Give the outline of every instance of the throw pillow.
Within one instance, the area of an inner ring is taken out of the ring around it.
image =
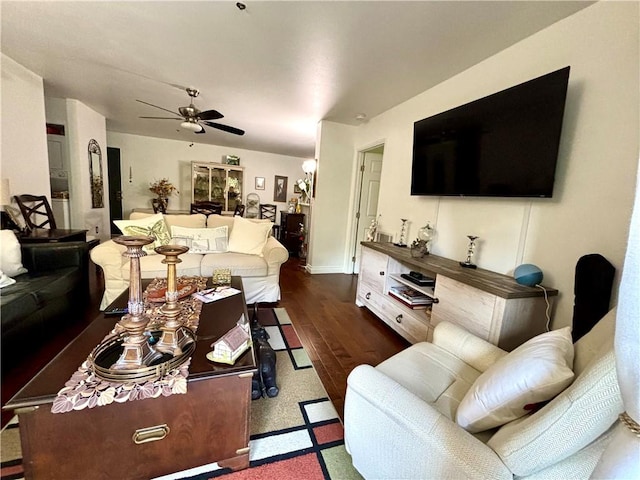
[[[238,216],[234,218],[234,225],[229,236],[229,251],[233,252],[257,255],[262,256],[262,251],[266,243],[273,224],[271,222],[267,223],[256,223]]]
[[[9,277],[13,277],[27,272],[22,263],[20,243],[12,230],[0,230],[0,244],[1,248],[0,263],[0,270]]]
[[[5,287],[16,283],[16,280],[13,279],[8,276],[0,270],[0,289]]]
[[[147,254],[155,254],[154,248],[161,245],[168,245],[171,238],[162,214],[158,213],[147,217],[133,220],[114,220],[114,223],[124,235],[135,236],[149,236],[155,238],[155,242],[145,246],[143,249]]]
[[[228,251],[228,242],[227,227],[225,226],[214,228],[192,228],[173,226],[171,228],[171,243],[177,245],[183,245],[189,247],[189,252],[202,254],[211,253],[222,253]]]
[[[456,414],[456,422],[466,430],[473,433],[482,431],[502,425],[529,413],[529,405],[549,400],[565,389],[572,382],[574,375],[572,368],[574,352],[570,329],[566,327],[561,329],[541,334],[529,340],[499,360],[478,377],[461,402]]]

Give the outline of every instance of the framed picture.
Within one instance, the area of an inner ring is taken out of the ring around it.
[[[263,177],[255,177],[255,189],[258,190],[265,190],[265,178]]]
[[[274,183],[274,202],[287,202],[287,189],[288,177],[276,175]]]
[[[293,188],[294,194],[301,194],[302,192],[302,191],[298,185],[298,184],[296,181],[294,184],[294,190]]]

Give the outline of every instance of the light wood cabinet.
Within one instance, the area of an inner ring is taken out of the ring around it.
[[[454,323],[506,350],[511,350],[532,337],[546,330],[547,320],[545,312],[551,309],[557,290],[547,288],[548,308],[542,289],[520,285],[512,277],[481,269],[467,269],[460,266],[458,262],[433,255],[417,258],[411,257],[409,250],[386,243],[363,242],[361,266],[356,299],[357,306],[365,306],[406,339],[414,343],[421,341],[431,341],[433,327],[443,320]],[[412,309],[389,294],[389,290],[397,284],[404,284],[434,299],[433,305],[424,309]],[[400,276],[411,271],[418,271],[435,279],[435,288],[418,286]]]

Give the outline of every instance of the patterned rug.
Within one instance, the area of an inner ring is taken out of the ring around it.
[[[277,382],[279,389],[278,397],[252,400],[251,412],[250,468],[236,472],[221,468],[215,463],[160,477],[156,480],[188,479],[193,480],[206,480],[214,478],[224,480],[260,480],[265,479],[294,480],[339,480],[362,479],[351,465],[351,460],[344,447],[342,424],[317,375],[293,327],[285,308],[260,310],[260,322],[270,334],[269,342],[277,353]],[[17,417],[1,433],[0,440],[1,480],[22,479],[23,475]]]

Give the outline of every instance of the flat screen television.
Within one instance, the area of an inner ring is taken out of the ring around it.
[[[570,67],[561,69],[472,102],[419,121],[415,122],[411,184],[411,195],[503,197],[552,197]]]

